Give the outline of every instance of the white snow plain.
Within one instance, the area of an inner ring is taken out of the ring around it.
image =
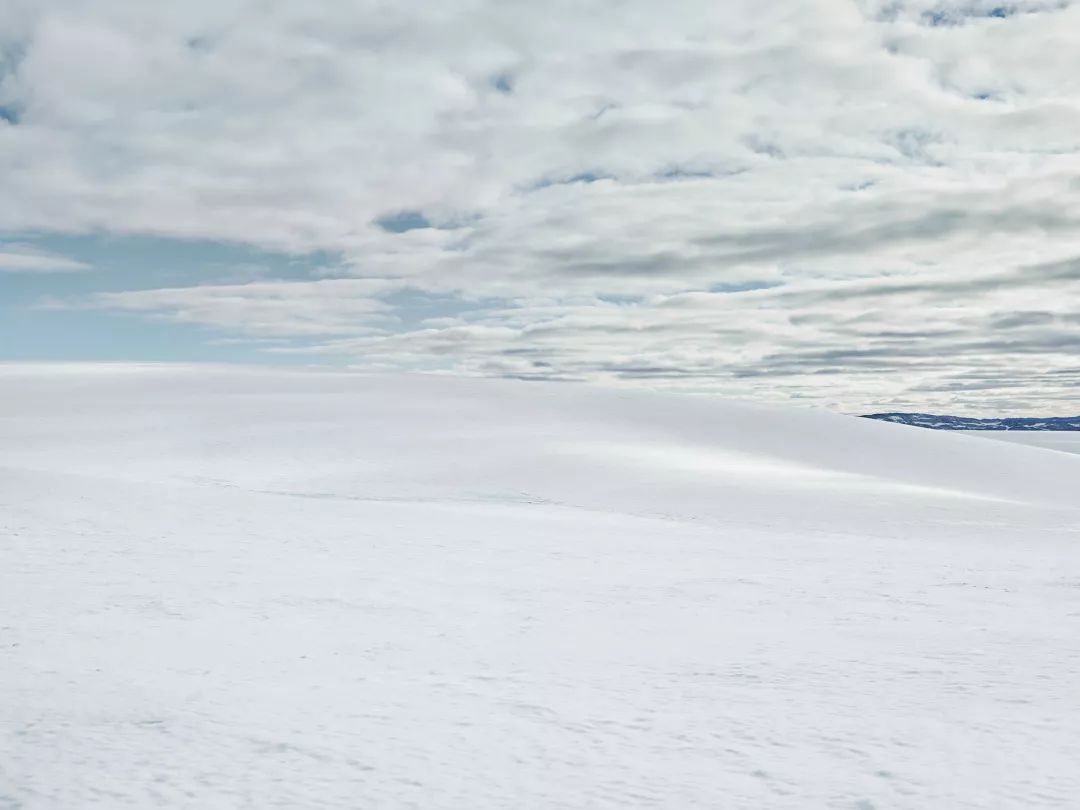
[[[1011,442],[1061,451],[1080,454],[1080,431],[961,431],[966,435]]]
[[[827,413],[561,384],[256,369],[113,366],[0,366],[0,808],[514,808],[979,808],[1076,808],[1080,797],[1080,456]]]

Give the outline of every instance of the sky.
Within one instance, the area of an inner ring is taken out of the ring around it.
[[[1,0],[0,5],[0,360],[225,362],[295,364],[593,382],[801,404],[849,412],[916,410],[976,415],[1075,414],[1080,371],[1080,0],[889,0],[675,0],[376,2],[372,0],[188,0]]]

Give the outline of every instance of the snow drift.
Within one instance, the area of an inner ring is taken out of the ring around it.
[[[817,412],[567,385],[305,371],[121,366],[0,368],[0,528],[0,807],[61,807],[909,807],[1067,806],[1080,789],[1073,765],[1080,756],[1073,673],[1080,661],[1079,455]]]

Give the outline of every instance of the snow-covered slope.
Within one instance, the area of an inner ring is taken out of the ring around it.
[[[502,808],[633,807],[917,808],[1066,807],[1079,794],[1080,724],[1074,705],[1080,650],[1080,457],[825,413],[566,385],[245,369],[11,366],[0,371],[0,807]]]
[[[1080,430],[1072,431],[971,431],[968,435],[984,438],[1049,449],[1069,453],[1080,454]]]

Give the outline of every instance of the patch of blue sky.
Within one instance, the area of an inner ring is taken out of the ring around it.
[[[733,293],[772,289],[783,285],[781,282],[775,281],[752,280],[748,281],[725,283],[720,283],[709,286],[707,291],[711,293]]]
[[[537,181],[528,186],[529,190],[534,191],[558,185],[590,184],[606,180],[612,180],[617,179],[612,175],[598,170],[594,171],[589,170],[566,177],[558,178],[547,177]]]
[[[673,167],[657,173],[656,178],[664,180],[682,180],[709,179],[718,176],[709,170],[702,170],[684,167]]]
[[[0,313],[0,361],[37,362],[66,361],[121,362],[186,362],[275,363],[297,362],[298,358],[266,352],[264,343],[227,341],[219,342],[227,335],[196,325],[95,310],[5,307]],[[316,363],[324,360],[316,355],[303,355],[303,363]]]
[[[433,228],[432,222],[420,211],[416,210],[404,210],[396,212],[388,213],[376,219],[375,224],[385,231],[392,233],[403,233],[414,230]]]
[[[431,220],[424,212],[412,208],[394,212],[389,212],[377,218],[373,222],[376,226],[387,232],[395,234],[405,233],[416,230],[429,229],[444,231],[450,231],[468,227],[474,224],[480,219],[480,215],[474,212],[459,212],[454,217],[441,218],[436,221]]]
[[[922,14],[923,23],[932,27],[946,27],[960,25],[971,19],[1006,19],[1020,13],[1017,7],[1008,5],[998,5],[988,8],[982,8],[975,6],[971,6],[948,8],[939,8],[927,11]]]
[[[418,290],[407,289],[385,296],[383,300],[393,307],[398,329],[405,330],[423,328],[425,321],[442,318],[466,318],[469,314],[492,309],[509,307],[510,303],[501,299],[486,298],[478,300],[471,300],[455,295],[430,293]]]
[[[513,93],[513,76],[508,73],[501,73],[491,78],[491,86],[500,93],[507,95]]]
[[[263,251],[246,246],[196,240],[191,241],[140,236],[68,235],[0,234],[0,243],[27,244],[41,251],[83,262],[91,266],[92,270],[58,273],[0,273],[0,301],[7,301],[7,294],[24,286],[36,291],[42,283],[58,293],[70,292],[74,294],[249,281],[264,275],[267,279],[296,280],[315,278],[321,272],[341,266],[339,258],[326,252],[299,256]]]
[[[643,300],[641,295],[624,295],[608,293],[596,296],[598,300],[605,303],[623,306],[639,304]]]
[[[22,233],[0,235],[0,243],[15,243],[86,263],[91,269],[66,272],[0,271],[0,360],[131,360],[253,362],[296,362],[292,357],[263,353],[260,342],[217,342],[233,335],[203,327],[140,314],[103,311],[82,306],[98,293],[269,280],[309,280],[340,264],[336,256],[325,254],[294,256],[205,241],[186,241],[148,237],[84,236],[60,236]],[[67,306],[51,307],[48,302],[59,302]],[[306,357],[304,363],[318,358]]]

